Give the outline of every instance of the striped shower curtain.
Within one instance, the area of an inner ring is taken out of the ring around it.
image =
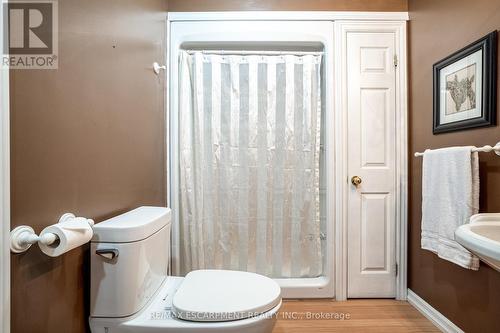
[[[319,188],[320,121],[321,117],[321,55],[222,55],[183,51],[180,56],[179,91],[179,178],[181,273],[207,268],[252,271],[276,278],[321,276],[323,269],[321,250]]]

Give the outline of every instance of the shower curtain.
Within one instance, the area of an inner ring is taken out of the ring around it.
[[[321,55],[223,55],[182,51],[179,60],[179,218],[181,273],[207,268],[252,271],[276,278],[318,277],[323,273],[321,246],[319,188],[320,123],[321,115]]]

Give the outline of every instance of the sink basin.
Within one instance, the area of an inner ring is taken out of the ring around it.
[[[457,242],[480,258],[483,261],[498,271],[500,271],[500,214],[490,214],[478,214],[471,216],[470,223],[460,226],[455,232],[455,238]]]

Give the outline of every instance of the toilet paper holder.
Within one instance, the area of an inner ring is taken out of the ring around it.
[[[10,246],[11,252],[16,253],[22,253],[26,251],[35,243],[39,242],[46,245],[50,245],[55,243],[58,239],[58,236],[52,233],[47,233],[41,236],[37,235],[32,227],[24,225],[22,225],[13,229],[10,234]],[[81,223],[88,223],[91,227],[95,224],[93,220],[82,217],[77,217],[71,213],[65,213],[59,218],[59,223],[66,222],[74,219],[77,220],[81,220]],[[75,230],[79,227],[75,226]]]

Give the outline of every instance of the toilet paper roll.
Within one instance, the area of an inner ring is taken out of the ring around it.
[[[84,244],[90,241],[93,235],[93,231],[91,225],[88,221],[92,221],[84,218],[74,218],[67,221],[60,222],[56,224],[47,227],[40,232],[40,237],[47,233],[52,233],[58,236],[58,240],[52,244],[46,245],[40,242],[38,243],[42,252],[51,257],[56,257]]]

